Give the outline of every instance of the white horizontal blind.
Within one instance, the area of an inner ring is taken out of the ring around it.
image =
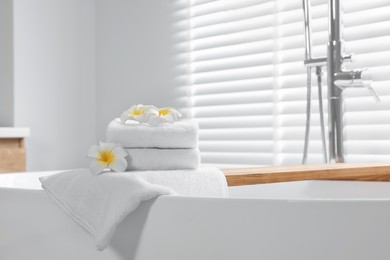
[[[302,1],[282,0],[192,0],[190,10],[191,37],[190,106],[191,116],[200,123],[200,146],[203,164],[227,167],[281,164],[300,164],[302,157],[306,107],[306,73],[303,65],[304,53],[303,16]],[[352,162],[373,161],[390,161],[390,102],[390,21],[390,0],[350,0],[344,2],[344,18],[346,47],[347,51],[356,53],[357,61],[352,67],[370,67],[375,82],[374,87],[382,97],[382,103],[376,104],[370,96],[367,90],[349,90],[346,96],[345,131],[347,153],[347,160]],[[314,56],[326,56],[328,0],[312,0],[312,8],[314,47]],[[312,121],[309,163],[322,163],[318,107],[317,87],[312,87]],[[326,97],[326,72],[323,76],[323,96]],[[316,85],[316,79],[313,75],[313,85]],[[327,103],[325,99],[324,104],[327,112]]]
[[[277,98],[276,103],[278,108],[277,113],[275,129],[277,133],[276,159],[275,164],[282,165],[301,164],[302,162],[305,129],[306,111],[306,95],[307,91],[306,80],[306,69],[303,64],[304,56],[304,27],[302,1],[288,1],[280,0],[278,3],[278,24],[275,25],[278,31],[277,72],[278,82],[275,89]],[[327,31],[327,21],[328,11],[327,4],[328,0],[311,0],[313,46],[313,57],[326,57],[326,45],[328,36]],[[308,163],[322,163],[322,156],[318,102],[318,95],[317,82],[313,68],[312,81],[312,95],[310,141],[309,148]],[[324,70],[323,81],[323,98],[327,97],[326,74]],[[324,99],[324,103],[325,120],[327,120],[327,103]]]
[[[207,1],[193,0],[191,11],[191,105],[192,117],[198,121],[201,129],[200,134],[200,147],[203,164],[227,167],[273,164],[273,143],[274,79],[274,7],[273,1],[267,0],[243,0]]]
[[[370,71],[373,78],[373,87],[380,96],[382,102],[377,104],[365,88],[360,90],[354,89],[348,90],[345,95],[345,110],[344,119],[345,125],[344,132],[345,138],[346,160],[349,162],[390,162],[390,0],[372,0],[368,1],[358,0],[353,1],[349,0],[344,3],[346,14],[344,20],[345,27],[344,36],[346,43],[346,51],[356,54],[356,61],[352,64],[348,64],[348,68],[358,68],[367,67]]]

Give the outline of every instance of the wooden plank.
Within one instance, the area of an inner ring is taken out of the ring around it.
[[[251,168],[229,169],[223,169],[229,186],[249,185],[258,184],[280,182],[311,180],[344,180],[367,181],[390,181],[390,164],[323,164],[319,165],[304,165],[282,166],[263,167]]]
[[[22,148],[17,148],[15,149],[0,149],[0,173],[9,172],[20,172],[25,171],[25,165],[26,167],[25,158],[25,150]]]
[[[24,138],[0,138],[0,173],[9,172],[18,172],[25,171],[26,165],[24,143]]]
[[[25,141],[24,143],[24,138],[19,138],[19,148],[24,148],[24,145]]]
[[[0,149],[7,148],[19,148],[20,146],[20,140],[24,140],[21,138],[0,138]]]

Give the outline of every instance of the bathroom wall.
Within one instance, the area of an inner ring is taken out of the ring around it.
[[[14,95],[15,101],[14,122],[15,126],[25,126],[31,128],[31,137],[27,139],[27,167],[28,171],[65,169],[81,167],[85,167],[87,162],[85,155],[90,145],[96,142],[95,110],[96,102],[95,77],[95,0],[90,0],[14,0]]]
[[[13,125],[13,56],[13,21],[12,0],[1,0],[0,3],[0,127],[8,127]]]
[[[173,34],[173,26],[186,26],[183,22],[182,17],[188,17],[182,14],[188,1],[179,0],[169,1],[144,0],[140,1],[117,0],[96,0],[97,75],[97,119],[98,139],[105,140],[105,130],[107,123],[133,104],[153,104],[157,106],[173,106],[181,108],[185,106],[186,100],[177,99],[178,91],[185,91],[183,86],[187,83],[176,75],[183,75],[177,71],[187,69],[182,57],[178,57],[176,48],[183,48],[180,44],[186,36]]]
[[[2,0],[0,11],[1,25],[7,24],[2,20],[8,19],[13,21],[13,55],[6,66],[14,70],[8,73],[14,79],[9,90],[13,97],[6,100],[14,100],[11,126],[31,127],[31,137],[26,140],[27,152],[27,171],[67,169],[79,167],[86,167],[88,162],[85,156],[89,146],[105,139],[105,130],[108,122],[133,104],[140,103],[179,107],[184,112],[187,105],[186,93],[187,77],[178,77],[188,71],[188,35],[177,33],[177,28],[184,27],[183,32],[187,32],[188,0],[159,1],[153,0],[132,1],[122,0]],[[3,9],[5,1],[13,5],[13,11]],[[1,48],[5,49],[2,38]],[[12,54],[8,48],[6,54]],[[1,90],[1,99],[5,97]],[[8,15],[3,17],[2,12]]]

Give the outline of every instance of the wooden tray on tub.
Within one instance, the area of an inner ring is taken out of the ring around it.
[[[341,163],[337,164],[300,165],[284,166],[273,166],[250,168],[228,169],[223,169],[229,186],[249,185],[279,182],[310,180],[339,180],[362,181],[390,181],[390,164],[356,164]]]

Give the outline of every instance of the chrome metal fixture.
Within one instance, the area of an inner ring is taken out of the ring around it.
[[[343,91],[348,88],[367,88],[374,97],[376,101],[380,100],[371,85],[371,78],[367,69],[347,70],[343,69],[344,62],[351,62],[353,59],[353,54],[344,54],[344,43],[342,39],[342,9],[341,0],[329,0],[329,17],[329,22],[328,33],[329,37],[327,53],[327,57],[312,57],[311,51],[312,47],[311,30],[310,0],[302,0],[303,4],[305,31],[305,59],[304,63],[307,69],[307,108],[306,127],[303,164],[306,163],[309,139],[310,125],[311,87],[311,68],[316,66],[316,72],[318,80],[320,123],[321,121],[322,143],[324,158],[324,162],[341,163],[345,161],[344,156],[343,123],[342,119],[343,113]],[[329,159],[326,150],[325,129],[323,117],[321,80],[322,69],[325,65],[327,68],[328,104],[328,139]]]

